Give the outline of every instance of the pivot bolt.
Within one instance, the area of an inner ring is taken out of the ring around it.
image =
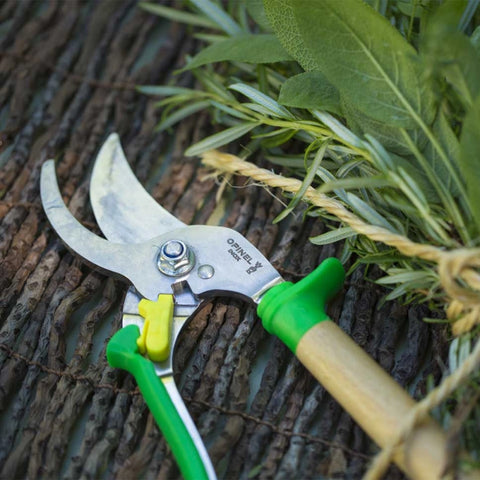
[[[184,242],[177,240],[169,240],[161,246],[157,261],[157,266],[161,272],[169,276],[175,276],[173,277],[181,276],[189,272],[193,267],[195,263],[195,258],[193,253]]]

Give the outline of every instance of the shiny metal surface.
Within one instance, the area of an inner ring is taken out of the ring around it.
[[[110,242],[94,234],[80,224],[67,209],[60,194],[56,179],[54,161],[49,159],[42,167],[40,187],[42,202],[47,216],[54,229],[67,246],[95,268],[123,278],[129,280],[144,297],[155,301],[159,293],[171,293],[170,281],[157,270],[156,260],[160,243],[153,241],[137,244],[123,244]]]
[[[191,271],[195,264],[195,256],[189,247],[182,242],[176,239],[170,240],[163,245],[160,250],[157,261],[157,265],[160,271],[168,276],[175,277],[179,277]]]
[[[172,278],[161,273],[156,265],[159,250],[168,240],[177,239],[189,245],[199,265],[209,264],[214,268],[215,275],[208,279],[200,278],[195,269],[184,276],[174,280],[176,284],[186,283],[195,296],[200,298],[209,295],[229,295],[257,301],[268,288],[282,281],[281,277],[264,256],[239,233],[229,228],[208,226],[191,226],[172,231],[143,243],[131,244],[113,243],[95,235],[80,224],[67,209],[60,194],[56,180],[53,160],[43,164],[41,179],[41,195],[44,208],[52,226],[68,247],[96,268],[127,279],[133,284],[140,294],[149,299],[156,300],[159,293],[171,293],[174,286]]]
[[[90,199],[96,220],[105,236],[113,242],[126,243],[135,243],[148,240],[175,229],[187,226],[158,204],[143,187],[131,170],[122,148],[117,133],[111,133],[100,150],[95,162],[90,185]]]

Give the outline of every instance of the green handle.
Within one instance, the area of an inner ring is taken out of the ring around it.
[[[153,363],[142,356],[138,351],[137,340],[141,334],[137,325],[129,325],[116,332],[107,345],[107,357],[109,364],[113,367],[123,369],[131,373],[135,378],[142,394],[150,410],[170,447],[185,480],[208,480],[207,472],[195,445],[165,387],[156,374]]]
[[[299,341],[307,332],[312,327],[318,323],[329,318],[325,311],[325,304],[341,287],[344,281],[345,273],[340,261],[333,257],[325,260],[309,275],[297,283],[285,282],[274,287],[267,291],[259,304],[257,312],[262,321],[264,327],[268,332],[277,336],[295,353]]]

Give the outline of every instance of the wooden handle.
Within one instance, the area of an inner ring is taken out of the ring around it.
[[[300,360],[325,388],[345,409],[378,445],[383,446],[390,442],[401,427],[408,413],[415,406],[415,401],[367,354],[332,321],[326,319],[313,327],[301,338],[296,350],[296,354]],[[447,458],[447,443],[445,434],[432,419],[417,426],[393,458],[395,462],[410,478],[422,480],[440,479],[446,466]]]

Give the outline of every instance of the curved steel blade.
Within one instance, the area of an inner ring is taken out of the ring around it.
[[[80,224],[66,207],[61,196],[56,179],[54,160],[49,160],[42,166],[40,190],[43,207],[50,222],[55,231],[67,246],[86,261],[98,269],[111,273],[129,280],[142,295],[152,300],[156,300],[159,292],[171,292],[171,281],[161,274],[156,266],[156,261],[159,249],[156,242],[148,242],[137,244],[123,244],[110,242],[94,234]]]
[[[110,240],[121,243],[135,243],[145,241],[186,225],[171,214],[157,203],[144,188],[131,170],[122,148],[117,133],[112,133],[104,143],[96,159],[90,185],[90,200],[98,225],[106,237]]]

